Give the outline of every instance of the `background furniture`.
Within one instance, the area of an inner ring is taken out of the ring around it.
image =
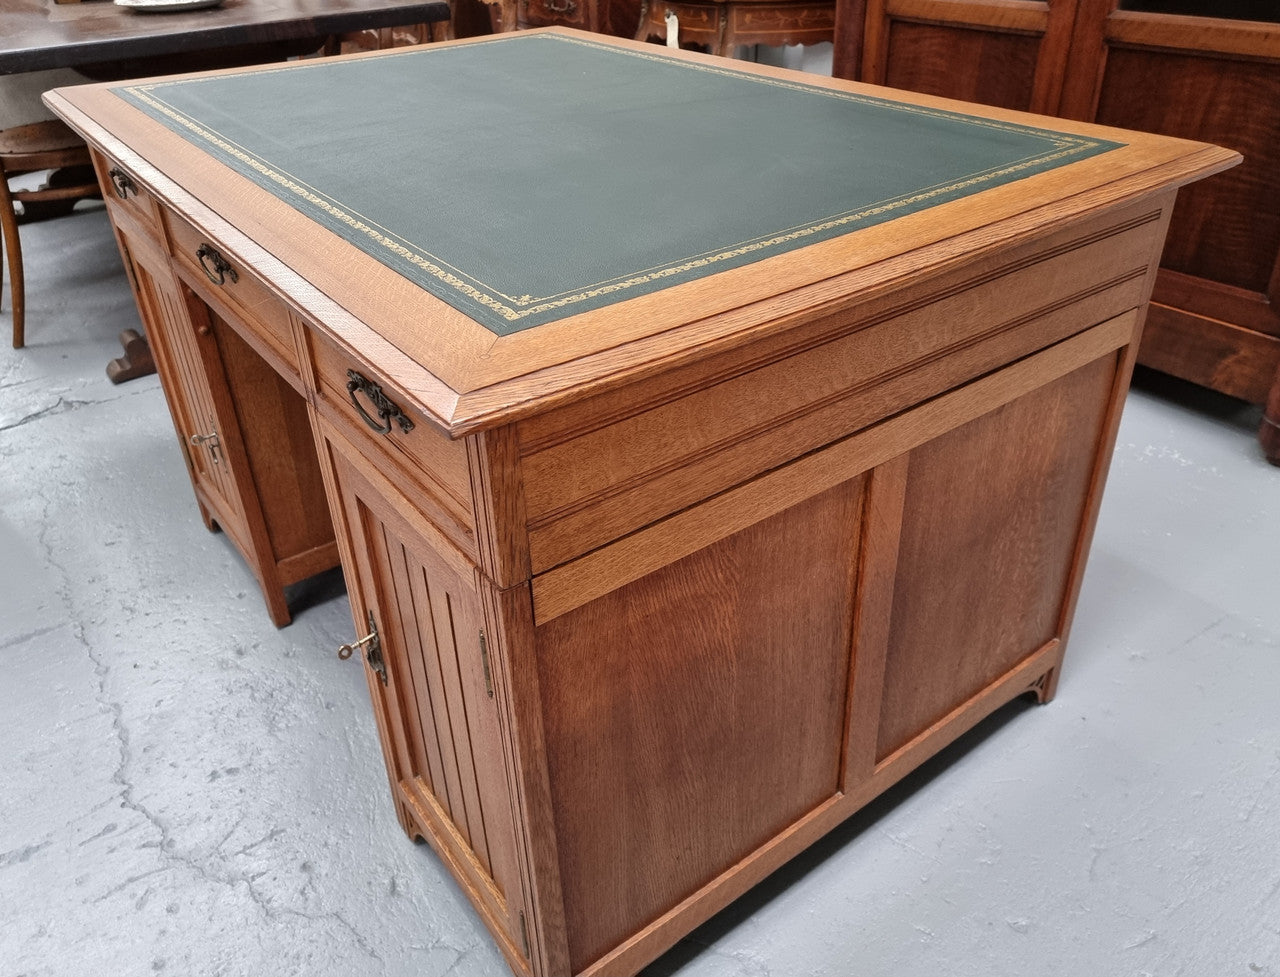
[[[126,78],[277,60],[338,45],[338,34],[400,27],[421,38],[424,26],[449,19],[447,0],[257,0],[225,3],[212,9],[165,14],[137,12],[105,2],[86,2],[54,6],[46,0],[0,0],[0,76],[72,67],[94,78]],[[130,329],[120,336],[124,355],[108,365],[108,375],[116,382],[155,372],[146,340]],[[18,346],[21,334],[15,300],[14,346]],[[369,46],[369,39],[353,37],[354,46]]]
[[[508,30],[516,26],[523,28],[543,26],[567,26],[615,36],[630,37],[634,35],[639,18],[640,0],[499,0],[503,9],[503,23]]]
[[[202,507],[228,525],[260,577],[333,557],[317,495],[326,496],[360,636],[341,653],[364,660],[397,813],[407,834],[427,839],[457,878],[517,974],[629,974],[1006,702],[1053,695],[1144,313],[1177,186],[1235,163],[1235,154],[1199,143],[1116,133],[1072,122],[1028,133],[994,110],[960,119],[918,95],[890,105],[847,83],[558,29],[380,58],[311,62],[170,85],[59,89],[49,103],[92,141],[105,195]],[[290,153],[280,127],[323,133],[322,119],[372,134],[337,154]],[[496,159],[483,190],[461,202],[450,154]],[[443,138],[425,146],[379,116],[426,107]],[[367,159],[430,154],[431,187],[405,168],[384,167],[371,195]],[[273,87],[317,96],[281,119]],[[260,467],[301,488],[263,496]],[[392,106],[354,100],[354,91],[396,91]],[[209,121],[206,107],[230,100],[247,109]],[[889,151],[902,132],[934,153]],[[794,176],[781,194],[776,165]],[[778,145],[805,149],[780,162]]]
[[[56,201],[74,204],[75,200],[99,196],[98,184],[90,168],[89,151],[83,140],[58,119],[0,130],[0,255],[7,255],[13,321],[12,346],[21,349],[25,341],[25,302],[21,244],[14,202],[23,202],[25,211],[32,206]],[[44,170],[63,170],[36,189],[11,190],[9,178]],[[0,262],[0,300],[3,300],[3,264]]]
[[[231,63],[249,64],[317,50],[328,36],[347,32],[448,20],[449,12],[446,0],[253,0],[249,2],[226,2],[217,8],[168,14],[152,13],[143,14],[105,2],[85,2],[58,6],[52,13],[46,0],[0,0],[0,16],[6,28],[0,38],[0,74],[73,66],[96,78],[138,77],[170,71],[196,70],[204,64]],[[132,61],[173,57],[172,61],[151,60],[137,66]]]
[[[680,44],[707,47],[714,54],[731,57],[737,46],[761,44],[775,46],[829,42],[833,40],[835,21],[835,0],[643,0],[636,36],[638,40],[667,40],[667,13],[672,13],[678,18]]]
[[[1276,424],[1280,419],[1280,96],[1280,6],[1255,0],[1051,0],[1047,3],[1034,0],[839,0],[834,74],[939,95],[1209,141],[1239,150],[1246,160],[1242,166],[1198,185],[1179,198],[1138,361],[1235,397],[1268,405],[1259,437],[1270,460],[1280,463]]]

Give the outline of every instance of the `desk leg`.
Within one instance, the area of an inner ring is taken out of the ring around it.
[[[106,370],[108,377],[114,385],[140,377],[153,374],[156,370],[150,347],[146,338],[133,329],[127,329],[121,332],[119,339],[124,351],[124,355],[113,360],[108,364]]]
[[[1278,368],[1269,392],[1258,434],[1259,442],[1268,461],[1274,465],[1280,466],[1280,368]]]

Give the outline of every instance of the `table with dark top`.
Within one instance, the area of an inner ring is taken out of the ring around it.
[[[202,59],[212,52],[259,46],[278,48],[294,44],[317,49],[316,41],[347,31],[443,21],[450,16],[445,0],[226,0],[218,7],[169,13],[141,12],[102,1],[56,4],[51,0],[0,0],[0,18],[6,27],[0,38],[0,75],[72,66],[95,77],[121,76],[121,70],[137,61],[179,57],[174,69],[191,70],[193,57]]]
[[[346,32],[445,21],[450,17],[446,0],[227,0],[213,8],[168,12],[141,12],[100,0],[63,4],[47,0],[0,0],[0,75],[71,67],[96,80],[110,80],[269,62],[319,50],[326,40]],[[155,372],[147,341],[131,329],[120,337],[125,354],[108,365],[108,374],[115,383]]]

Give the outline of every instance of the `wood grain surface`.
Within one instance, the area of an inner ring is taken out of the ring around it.
[[[342,556],[362,658],[377,636],[378,657],[364,664],[396,814],[407,834],[429,841],[518,975],[629,975],[993,711],[1020,695],[1053,698],[1124,399],[1178,185],[1232,165],[1235,154],[1205,144],[1063,124],[1126,142],[1126,148],[815,246],[499,340],[151,122],[102,87],[52,95],[51,100],[94,144],[105,189],[113,169],[137,182],[138,194],[107,201],[206,524],[225,527],[260,579],[273,616],[288,618],[280,583],[326,554]],[[898,0],[885,9],[929,29],[962,14],[1038,47],[1037,79],[1058,14],[1041,3]],[[413,426],[375,431],[350,398],[348,370],[377,385]],[[239,277],[211,283],[194,252],[214,246]],[[972,110],[1000,119],[1038,121],[1006,110]],[[922,94],[916,104],[957,107]]]

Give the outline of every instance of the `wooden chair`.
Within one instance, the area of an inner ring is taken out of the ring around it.
[[[13,317],[13,348],[24,346],[24,284],[21,249],[14,201],[23,202],[25,218],[34,216],[35,207],[60,201],[59,209],[68,212],[75,201],[100,195],[98,185],[91,172],[73,172],[69,168],[91,166],[88,147],[72,130],[60,121],[43,121],[0,130],[0,253],[7,252]],[[68,170],[67,174],[55,173],[46,184],[35,190],[10,190],[9,178],[43,170]],[[0,299],[3,299],[3,265],[0,263]]]

